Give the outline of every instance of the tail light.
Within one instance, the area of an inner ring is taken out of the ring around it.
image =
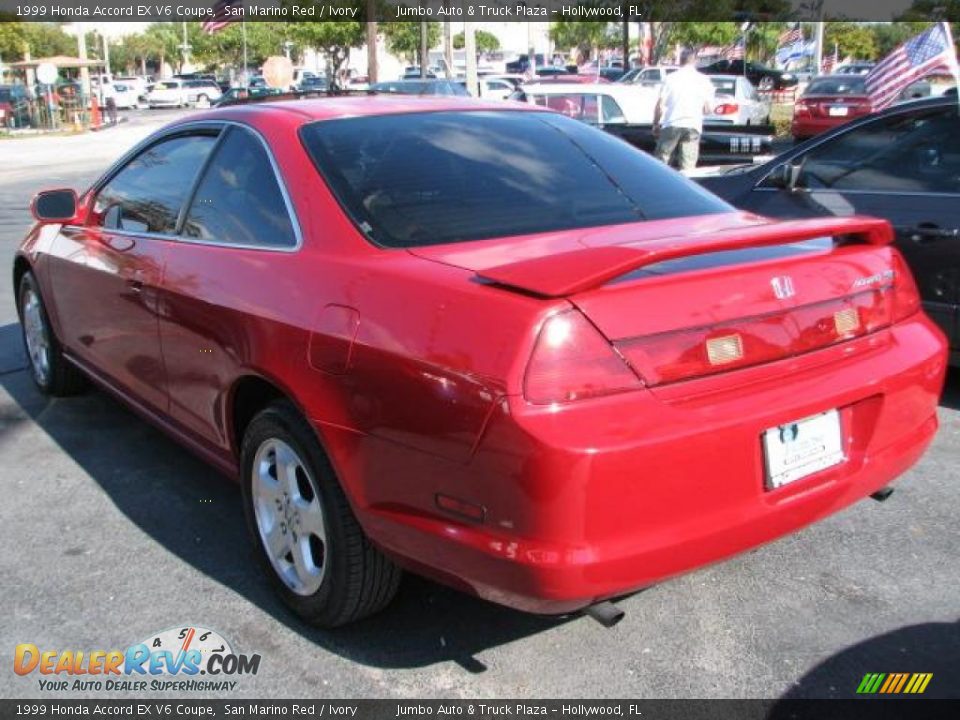
[[[726,115],[733,114],[737,113],[739,109],[739,105],[735,103],[725,103],[717,106],[714,110],[714,115]]]
[[[642,388],[642,383],[621,356],[599,331],[577,310],[569,310],[551,316],[542,327],[526,371],[524,383],[524,395],[529,402],[536,404],[554,404]]]
[[[910,317],[921,310],[921,298],[916,284],[911,272],[902,257],[898,254],[894,258],[894,285],[893,322],[899,322]]]
[[[892,283],[836,299],[806,305],[759,317],[739,319],[704,327],[667,332],[618,342],[616,346],[648,386],[671,383],[765,363],[805,353],[875,332],[912,315],[920,309],[920,300],[913,278],[898,257]]]
[[[796,102],[794,109],[794,116],[807,115],[811,112],[811,108],[809,104],[801,100]]]

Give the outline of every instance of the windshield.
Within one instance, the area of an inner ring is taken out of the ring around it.
[[[812,81],[803,95],[814,95],[821,94],[838,95],[865,94],[865,79],[857,77],[844,78],[838,77],[827,77]]]
[[[414,113],[352,118],[316,122],[302,128],[301,137],[317,168],[360,229],[375,243],[389,247],[410,247],[634,222],[644,220],[731,211],[727,204],[620,139],[576,121],[551,113],[519,111]]]

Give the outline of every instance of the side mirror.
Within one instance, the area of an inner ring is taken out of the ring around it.
[[[773,187],[786,190],[793,192],[797,190],[801,169],[801,165],[796,165],[786,162],[777,167],[769,176],[769,184]]]
[[[37,221],[44,223],[67,223],[73,221],[78,213],[78,198],[76,192],[71,189],[58,189],[39,192],[34,198],[31,205],[31,213]]]

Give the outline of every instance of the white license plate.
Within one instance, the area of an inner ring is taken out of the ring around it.
[[[849,108],[845,106],[841,106],[839,107],[830,107],[828,110],[828,114],[831,116],[847,116],[849,112]]]
[[[766,469],[767,489],[775,489],[845,461],[839,413],[835,409],[820,414],[767,430],[763,435],[763,441]]]

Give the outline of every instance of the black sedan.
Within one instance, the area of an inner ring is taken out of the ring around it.
[[[695,178],[705,187],[740,208],[780,219],[830,215],[841,216],[860,214],[887,218],[895,228],[897,245],[911,266],[928,314],[939,324],[951,341],[951,364],[960,365],[960,118],[955,97],[920,100],[902,104],[846,124],[795,146],[765,164],[722,169],[713,175]]]
[[[745,71],[743,60],[729,60],[723,59],[697,69],[704,73],[712,75],[746,75],[753,85],[761,91],[781,90],[796,86],[799,79],[793,74],[768,67],[759,63],[747,62]]]

